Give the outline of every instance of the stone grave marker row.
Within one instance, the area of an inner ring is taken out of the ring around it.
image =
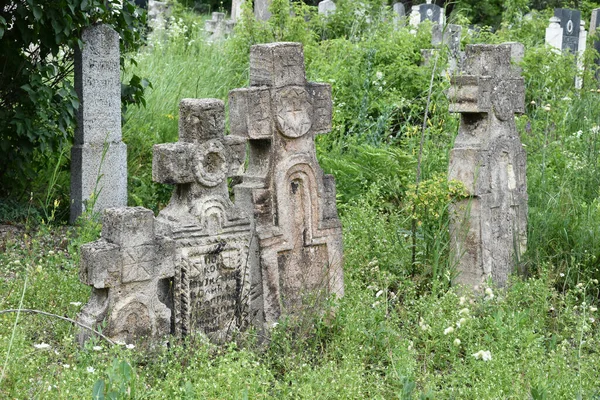
[[[261,332],[266,331],[283,316],[300,317],[305,313],[322,313],[323,302],[332,295],[343,296],[342,249],[341,226],[337,216],[334,178],[323,173],[316,159],[314,137],[330,131],[332,112],[330,85],[306,82],[302,46],[293,42],[252,46],[250,57],[250,88],[233,90],[229,95],[231,134],[224,137],[224,102],[213,99],[183,99],[180,106],[179,142],[154,146],[153,180],[175,186],[170,203],[155,219],[151,211],[141,208],[113,208],[105,212],[101,240],[82,246],[81,278],[83,282],[93,287],[92,298],[81,312],[80,321],[88,325],[106,323],[105,334],[117,340],[130,341],[143,336],[158,338],[171,333],[182,335],[201,333],[218,342],[228,340],[236,332],[252,324]],[[242,176],[242,183],[234,187],[235,203],[229,199],[227,177]],[[248,167],[243,172],[248,144]]]

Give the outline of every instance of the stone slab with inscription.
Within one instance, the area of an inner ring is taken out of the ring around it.
[[[451,77],[451,86],[448,92],[449,111],[461,114],[458,135],[450,155],[449,178],[463,182],[469,197],[452,204],[450,222],[452,254],[458,273],[455,283],[479,289],[489,277],[499,286],[505,285],[509,274],[513,271],[526,247],[527,237],[527,206],[526,155],[515,126],[514,113],[524,113],[525,88],[519,68],[510,62],[519,62],[525,50],[519,42],[499,45],[468,45],[462,75]]]
[[[174,240],[177,247],[174,288],[175,330],[177,334],[185,335],[195,332],[203,333],[216,342],[226,341],[237,331],[245,328],[248,324],[250,281],[248,259],[248,252],[251,236],[250,219],[230,201],[227,183],[227,177],[239,175],[245,159],[246,138],[234,135],[224,136],[224,102],[216,99],[183,99],[180,104],[179,143],[154,145],[153,168],[153,179],[158,182],[176,185],[169,205],[159,213],[156,223],[156,232]]]
[[[80,101],[80,106],[77,112],[77,126],[72,151],[70,220],[72,224],[86,209],[86,205],[94,205],[94,211],[100,211],[109,207],[125,206],[127,201],[127,177],[126,146],[121,140],[121,95],[119,34],[107,25],[96,25],[84,29],[82,33],[83,49],[76,49],[75,64],[75,88]]]
[[[323,173],[316,158],[314,135],[327,133],[331,128],[332,109],[331,88],[328,84],[306,82],[302,44],[297,43],[274,43],[252,46],[250,53],[250,88],[232,90],[229,95],[231,134],[249,138],[249,159],[243,182],[235,187],[236,202],[252,219],[258,240],[250,249],[251,274],[251,314],[254,321],[263,322],[267,329],[283,315],[298,316],[305,312],[312,313],[322,310],[324,300],[332,295],[343,296],[342,243],[341,225],[337,215],[334,177]]]

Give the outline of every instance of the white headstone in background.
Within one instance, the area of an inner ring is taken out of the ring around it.
[[[405,7],[402,3],[398,2],[393,4],[394,22],[394,26],[396,30],[399,26],[403,26],[406,22],[406,16]]]
[[[268,9],[272,1],[268,0],[255,0],[254,5],[254,13],[257,20],[261,20],[264,21],[268,20],[271,16],[271,14]]]
[[[126,145],[122,142],[121,125],[121,92],[119,34],[108,25],[95,25],[83,30],[82,35],[83,49],[76,49],[75,66],[75,86],[80,102],[80,106],[77,112],[77,126],[72,150],[70,223],[73,223],[85,210],[93,204],[95,213],[110,207],[126,206],[127,200],[127,161]]]
[[[319,14],[327,16],[335,12],[336,8],[336,7],[335,3],[331,0],[325,0],[318,3],[318,12]]]
[[[241,18],[242,12],[242,5],[244,4],[244,0],[232,0],[231,16],[231,20],[235,23],[236,22]]]

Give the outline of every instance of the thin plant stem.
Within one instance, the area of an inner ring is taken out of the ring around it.
[[[29,274],[26,274],[21,298],[20,300],[18,309],[10,311],[16,312],[16,316],[12,331],[11,336],[2,372],[0,376],[0,387],[3,380],[8,366],[8,362],[10,357],[11,350],[14,339],[19,318],[21,312],[23,312],[22,308],[25,294],[27,288]]]

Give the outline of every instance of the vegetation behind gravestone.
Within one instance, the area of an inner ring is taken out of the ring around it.
[[[75,114],[79,104],[73,85],[73,54],[76,47],[81,46],[80,35],[83,28],[101,21],[114,27],[121,35],[121,66],[125,69],[127,54],[139,48],[144,30],[146,17],[145,12],[135,7],[133,1],[100,0],[28,1],[14,2],[0,9],[0,88],[0,151],[4,154],[0,159],[0,196],[10,196],[21,201],[27,200],[33,190],[35,198],[44,198],[43,194],[48,190],[48,182],[56,172],[56,166],[62,174],[68,174],[69,147],[72,140]],[[147,83],[133,73],[127,84],[123,84],[122,105],[143,103],[143,90]],[[62,195],[66,194],[68,186],[63,177],[54,182],[63,186]],[[68,207],[68,200],[64,198],[63,207]]]

